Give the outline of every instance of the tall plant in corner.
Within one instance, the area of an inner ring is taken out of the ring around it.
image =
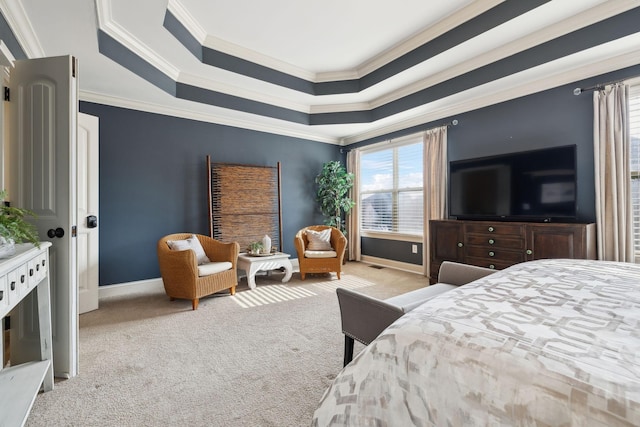
[[[348,197],[348,192],[353,187],[354,177],[352,173],[348,173],[340,161],[329,161],[324,164],[321,173],[317,176],[315,181],[317,185],[317,197],[322,213],[325,217],[325,224],[336,227],[344,233],[346,231],[343,216],[349,213],[351,209],[355,206],[355,202]]]

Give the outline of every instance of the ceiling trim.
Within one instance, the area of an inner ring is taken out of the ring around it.
[[[99,29],[125,46],[132,52],[173,80],[177,80],[180,72],[180,70],[172,65],[144,43],[138,39],[113,19],[111,9],[111,0],[96,0],[96,7]]]
[[[324,137],[311,132],[295,131],[281,126],[259,123],[254,120],[248,120],[236,119],[209,113],[204,113],[192,110],[169,107],[163,104],[145,102],[102,94],[94,92],[81,90],[79,93],[80,101],[95,103],[110,106],[158,114],[203,122],[241,128],[273,134],[336,145],[340,143],[338,138]]]
[[[242,47],[228,43],[220,44],[218,39],[207,35],[208,46],[201,43],[202,27],[196,24],[192,30],[189,26],[198,21],[187,12],[185,8],[176,6],[179,0],[172,0],[173,10],[179,10],[180,16],[173,15],[172,11],[167,7],[163,24],[170,33],[204,64],[223,69],[312,95],[323,95],[356,93],[376,85],[457,45],[544,4],[551,0],[529,0],[525,2],[514,0],[484,2],[473,7],[467,7],[451,15],[440,24],[381,55],[367,62],[367,73],[364,68],[330,73],[336,80],[327,80],[328,73],[321,78],[316,74]],[[200,42],[200,48],[193,45],[194,40]]]
[[[19,1],[0,0],[0,10],[5,18],[17,40],[28,58],[39,58],[45,56],[44,50],[41,45],[31,23],[21,2]]]
[[[640,48],[633,51],[605,58],[597,62],[592,62],[570,69],[560,66],[560,71],[555,70],[544,73],[542,78],[527,77],[527,74],[537,75],[541,68],[548,68],[557,67],[562,59],[523,71],[452,95],[449,100],[441,99],[432,102],[431,104],[446,103],[442,108],[434,105],[428,113],[421,113],[405,120],[353,135],[341,138],[339,144],[345,146],[401,131],[453,116],[529,95],[628,67],[640,64]],[[486,95],[487,91],[482,89],[489,89],[490,95]],[[640,43],[640,35],[635,36]],[[479,92],[475,96],[472,92]],[[456,101],[451,102],[454,97]]]
[[[476,64],[476,68],[448,78],[413,92],[399,91],[400,97],[379,105],[360,110],[348,110],[330,111],[320,108],[313,112],[296,110],[285,106],[277,105],[274,98],[248,99],[237,93],[223,92],[183,83],[157,69],[154,64],[149,64],[146,58],[141,58],[125,44],[112,40],[110,34],[100,33],[106,37],[99,37],[99,48],[102,53],[169,93],[179,98],[283,120],[299,124],[318,125],[369,123],[388,118],[436,100],[448,97],[454,94],[560,58],[634,33],[637,29],[635,23],[640,21],[640,6],[624,13],[612,16],[555,38],[545,39],[553,36],[560,26],[536,36],[523,38],[529,42],[536,40],[539,44],[514,53],[515,44],[507,45],[506,52],[510,55],[484,65]],[[516,43],[522,48],[522,39]],[[593,17],[600,16],[592,13]]]

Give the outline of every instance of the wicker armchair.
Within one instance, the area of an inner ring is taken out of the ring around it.
[[[194,250],[171,250],[167,241],[172,240],[183,240],[191,237],[194,233],[180,233],[164,236],[158,241],[157,251],[160,270],[166,293],[172,301],[176,299],[188,299],[192,301],[192,309],[196,311],[200,298],[227,289],[234,295],[237,284],[237,260],[239,252],[239,244],[235,242],[231,243],[224,243],[203,235],[195,234],[211,262],[230,262],[232,266],[230,269],[199,277],[196,256]]]
[[[313,225],[302,229],[297,233],[294,239],[294,243],[298,257],[301,279],[304,280],[307,273],[319,273],[336,272],[339,280],[343,263],[347,240],[341,231],[334,227],[323,225]],[[320,257],[309,257],[305,255],[309,242],[305,232],[308,230],[321,231],[326,229],[331,229],[331,239],[330,237],[331,246],[337,255],[330,258]]]

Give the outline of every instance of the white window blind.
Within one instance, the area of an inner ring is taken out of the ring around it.
[[[634,230],[634,245],[637,257],[640,257],[640,84],[631,86],[630,91],[629,109],[630,121],[630,146],[631,157],[630,161],[631,177],[632,207]]]
[[[384,148],[370,151],[363,151],[360,155],[360,206],[361,232],[370,231],[422,235],[423,229],[423,173],[422,158],[423,146],[421,134],[397,144],[392,143]]]

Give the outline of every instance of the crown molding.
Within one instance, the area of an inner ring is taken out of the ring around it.
[[[572,68],[563,67],[562,63],[571,60],[566,57],[556,61],[535,67],[436,101],[418,108],[429,107],[430,111],[426,114],[420,113],[408,119],[400,121],[365,132],[346,137],[340,139],[340,145],[345,146],[424,124],[482,108],[589,78],[639,64],[640,60],[640,34],[627,37],[631,40],[630,45],[635,45],[636,49],[631,51],[601,59],[596,62],[585,61],[581,64]],[[543,68],[560,68],[543,74]],[[541,74],[546,77],[537,78]]]
[[[182,4],[179,0],[169,0],[167,7],[167,10],[173,14],[191,34],[193,36],[199,41],[201,45],[204,45],[207,35],[206,31],[204,29]]]
[[[289,109],[305,113],[310,113],[310,106],[307,104],[303,104],[276,97],[262,93],[223,83],[202,77],[186,73],[179,73],[178,82],[234,96],[275,106]]]
[[[111,0],[96,0],[96,8],[98,16],[98,24],[99,28],[144,60],[175,81],[179,78],[179,69],[175,67],[138,39],[114,20],[111,11]]]
[[[354,70],[358,76],[364,76],[393,61],[445,33],[459,26],[463,23],[481,14],[503,2],[505,0],[482,0],[473,2],[469,5],[449,15],[442,20],[404,41],[401,42],[396,45],[363,63]]]
[[[263,132],[335,145],[339,143],[339,138],[321,136],[316,133],[297,131],[284,126],[269,125],[250,120],[235,119],[216,115],[209,113],[204,113],[192,110],[169,107],[165,105],[106,95],[94,92],[81,90],[79,93],[80,100],[100,104],[116,107],[158,114],[216,124]]]
[[[28,58],[38,58],[46,56],[33,27],[22,5],[21,1],[17,0],[0,0],[0,9],[16,38]]]
[[[290,75],[316,83],[358,79],[381,67],[455,27],[503,2],[505,0],[484,0],[476,1],[458,11],[451,14],[436,24],[372,58],[354,69],[317,73],[302,68],[230,42],[207,34],[203,28],[198,22],[178,0],[169,0],[168,9],[195,38],[200,41],[203,46],[249,61]]]
[[[373,109],[387,104],[450,79],[518,53],[582,28],[619,14],[638,6],[637,1],[633,0],[614,0],[608,1],[565,20],[549,26],[495,49],[452,66],[423,79],[388,93],[368,102],[368,108]],[[339,105],[326,105],[325,109],[338,111]],[[455,47],[448,52],[455,52]],[[344,109],[340,111],[350,111]]]

